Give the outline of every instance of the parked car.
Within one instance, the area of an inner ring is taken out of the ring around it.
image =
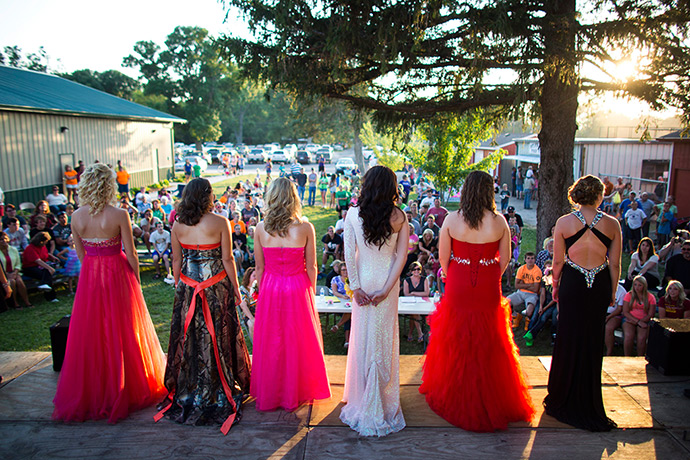
[[[331,152],[332,154],[330,147],[323,147],[319,149],[318,149],[315,154],[318,159],[319,156],[323,157],[325,162],[330,164],[331,162]]]
[[[271,153],[270,157],[272,162],[275,163],[283,163],[285,164],[290,162],[291,161],[291,157],[288,152],[287,152],[283,150],[276,150]]]
[[[352,158],[340,158],[336,163],[335,167],[336,173],[344,173],[349,174],[356,166],[356,164]]]
[[[309,164],[312,162],[311,159],[311,155],[305,150],[298,150],[296,156],[297,161],[301,164]]]
[[[315,153],[319,150],[320,146],[316,144],[307,144],[304,149],[311,153]]]
[[[198,161],[202,172],[206,171],[208,167],[208,162],[204,158],[199,155],[195,155],[191,156],[185,156],[179,161],[175,162],[175,171],[184,171],[185,160],[189,159],[192,166]]]
[[[268,158],[268,154],[266,152],[263,148],[255,148],[250,150],[246,157],[247,163],[265,163],[266,159]]]

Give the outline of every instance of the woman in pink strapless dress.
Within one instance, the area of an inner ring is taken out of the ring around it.
[[[115,195],[115,173],[103,163],[88,167],[81,179],[80,192],[81,208],[72,215],[72,226],[77,252],[82,261],[82,270],[74,301],[65,356],[55,396],[53,418],[68,421],[81,421],[89,419],[106,419],[112,424],[130,413],[159,401],[165,393],[163,382],[165,359],[146,306],[139,282],[138,263],[134,247],[129,217],[126,211],[107,205]],[[102,187],[106,182],[113,187]],[[128,253],[122,251],[123,243]]]
[[[331,394],[325,364],[320,320],[315,306],[316,254],[314,230],[311,224],[302,220],[300,202],[294,184],[285,178],[280,178],[272,182],[266,196],[266,219],[257,226],[255,240],[256,273],[260,284],[255,319],[251,388],[250,393],[256,400],[256,409],[266,411],[281,408],[290,411],[311,400],[329,398]]]

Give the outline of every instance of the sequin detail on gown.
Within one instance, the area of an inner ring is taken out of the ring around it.
[[[400,404],[399,389],[399,342],[398,309],[399,282],[395,284],[387,298],[376,306],[359,306],[353,300],[352,313],[352,324],[343,399],[346,403],[340,414],[341,420],[363,436],[384,436],[401,430],[406,426]],[[365,241],[358,207],[349,209],[345,222],[345,255],[351,288],[360,288],[369,294],[382,288],[397,256],[395,252],[398,233],[392,235],[381,248],[369,246]]]

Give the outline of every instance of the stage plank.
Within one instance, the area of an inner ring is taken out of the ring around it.
[[[307,427],[269,427],[238,424],[224,437],[217,427],[203,427],[185,426],[172,423],[140,423],[127,420],[115,425],[109,425],[104,422],[87,422],[79,424],[45,423],[32,422],[0,423],[0,435],[4,439],[0,446],[0,458],[7,459],[29,458],[46,459],[61,458],[98,460],[121,459],[143,459],[148,460],[190,458],[219,459],[258,459],[303,459],[306,445]]]
[[[3,378],[2,386],[6,385],[11,380],[17,377],[42,361],[48,359],[50,360],[50,364],[52,365],[51,353],[47,352],[0,352],[0,374]]]
[[[538,357],[534,356],[521,356],[520,359],[522,369],[529,385],[534,387],[541,386],[546,386],[548,383],[548,371]]]
[[[610,358],[604,358],[603,369],[617,381],[621,385],[654,383],[688,381],[690,376],[668,376],[664,375],[648,364],[644,357],[616,357],[612,359]]]
[[[460,458],[487,459],[505,458],[560,459],[564,457],[590,459],[613,456],[617,458],[641,460],[658,458],[672,460],[687,458],[687,452],[668,433],[651,430],[618,430],[607,433],[591,433],[579,430],[535,429],[515,429],[494,433],[474,433],[455,428],[409,428],[382,438],[365,438],[347,428],[319,427],[310,431],[307,441],[305,458],[334,459],[361,458],[374,458],[378,460],[410,458],[456,459]]]
[[[57,385],[58,373],[53,371],[51,359],[46,359],[0,389],[0,421],[11,420],[50,420],[53,409],[53,399]]]
[[[345,377],[347,356],[345,355],[325,355],[325,362],[329,381],[331,385],[344,385],[345,381]]]
[[[683,390],[690,387],[688,380],[683,382],[674,382],[626,385],[620,387],[628,394],[643,408],[650,413],[652,418],[659,424],[666,428],[677,428],[690,429],[690,401],[683,395]]]

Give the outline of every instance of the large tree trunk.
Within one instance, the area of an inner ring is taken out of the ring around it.
[[[363,145],[362,141],[360,137],[361,131],[363,124],[363,114],[361,110],[356,110],[354,116],[353,120],[354,140],[354,147],[355,162],[363,174],[365,173],[367,168],[364,162],[363,154],[362,150]]]
[[[578,102],[579,83],[576,70],[575,41],[575,24],[576,5],[575,0],[547,0],[545,4],[546,15],[545,19],[544,38],[545,47],[544,82],[539,102],[542,115],[542,124],[539,136],[541,155],[541,162],[539,170],[539,200],[537,210],[537,249],[542,250],[541,243],[549,235],[552,227],[560,216],[570,211],[571,207],[567,197],[567,190],[573,182],[573,154]]]

